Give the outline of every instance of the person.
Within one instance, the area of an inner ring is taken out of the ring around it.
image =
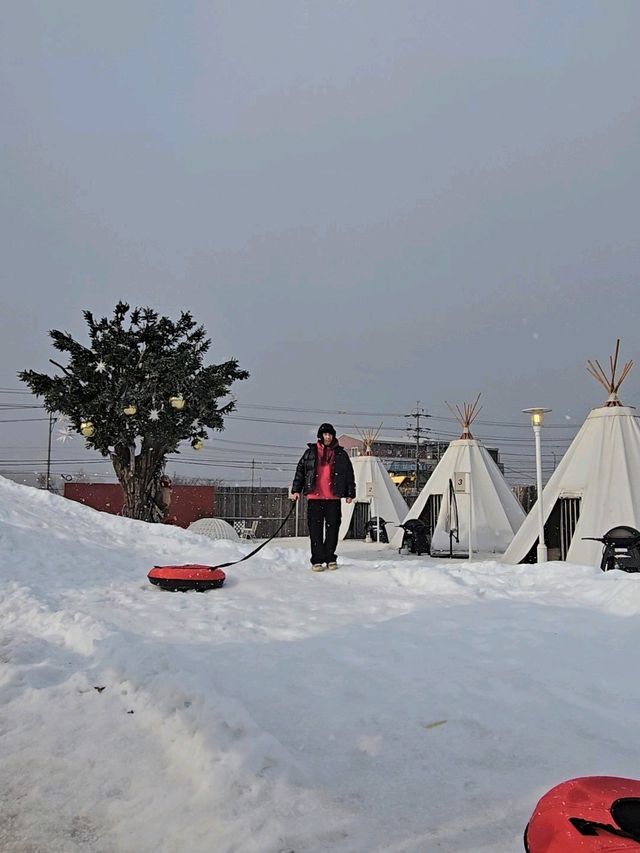
[[[166,475],[162,475],[160,482],[159,505],[161,510],[163,510],[165,516],[167,515],[170,508],[172,497],[172,480]]]
[[[152,498],[152,510],[157,521],[164,523],[174,523],[169,517],[169,510],[171,505],[172,495],[172,480],[166,475],[162,475],[154,498]]]
[[[316,443],[310,443],[298,462],[292,486],[291,500],[298,500],[303,492],[307,498],[307,520],[311,549],[311,567],[314,572],[324,571],[325,563],[328,570],[336,570],[338,566],[336,553],[341,517],[341,498],[351,503],[356,493],[353,467],[346,451],[338,443],[334,427],[329,423],[322,423],[318,430]]]

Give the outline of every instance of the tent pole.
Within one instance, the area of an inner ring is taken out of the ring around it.
[[[451,479],[449,479],[448,488],[448,504],[449,522],[450,558],[454,557],[453,556],[453,550],[452,546],[453,538],[453,529],[452,525],[453,517],[453,493],[454,487]]]
[[[469,560],[473,559],[472,558],[472,526],[473,522],[472,499],[473,496],[471,471],[470,470],[468,475],[469,479]]]
[[[371,510],[372,518],[376,518],[375,503],[375,499],[373,495],[371,498]],[[379,536],[379,519],[376,526],[376,540],[379,545]]]

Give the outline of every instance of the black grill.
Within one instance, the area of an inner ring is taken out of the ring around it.
[[[632,527],[624,525],[619,525],[612,528],[601,537],[583,537],[604,543],[600,568],[604,571],[608,571],[616,569],[628,572],[640,572],[640,531]]]

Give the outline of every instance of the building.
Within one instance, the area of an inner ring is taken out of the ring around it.
[[[423,487],[433,472],[449,446],[449,441],[425,439],[420,445],[418,484],[415,483],[416,463],[416,442],[403,439],[384,437],[376,437],[372,444],[372,454],[379,457],[405,498],[415,496]],[[338,437],[339,442],[351,456],[358,456],[364,449],[364,438],[343,434]],[[503,474],[504,467],[500,460],[499,450],[495,448],[486,448]]]

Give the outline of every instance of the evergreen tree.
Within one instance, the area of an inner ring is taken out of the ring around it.
[[[232,382],[248,378],[249,374],[233,359],[218,365],[203,366],[203,358],[211,344],[202,326],[197,326],[190,313],[184,311],[176,323],[149,308],[136,308],[129,313],[130,305],[119,301],[111,318],[96,320],[90,311],[82,312],[88,327],[90,347],[78,343],[69,333],[53,330],[49,333],[55,348],[69,357],[66,367],[50,360],[63,374],[52,376],[26,369],[18,374],[36,396],[43,397],[46,411],[66,414],[72,429],[86,437],[87,446],[110,458],[124,493],[124,515],[148,521],[160,521],[164,514],[161,496],[161,481],[168,453],[176,453],[181,442],[187,440],[198,450],[208,436],[207,429],[224,429],[224,416],[236,408],[233,400],[219,407],[219,400],[229,395]]]

